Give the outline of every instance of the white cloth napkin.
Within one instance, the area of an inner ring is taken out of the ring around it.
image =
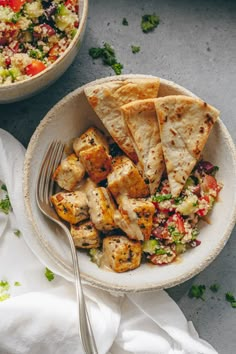
[[[10,287],[3,292],[0,286],[0,298],[3,293],[11,295],[8,299],[0,302],[0,354],[74,354],[83,353],[77,330],[77,309],[74,286],[64,278],[36,243],[33,230],[26,218],[24,207],[22,187],[22,173],[25,150],[17,140],[4,130],[0,129],[0,182],[6,184],[10,198],[13,210],[7,215],[0,213],[0,281],[7,281]],[[200,339],[191,322],[187,322],[183,314],[175,302],[163,291],[115,296],[101,290],[85,285],[84,287],[89,315],[94,331],[99,353],[120,354],[140,353],[171,354],[217,354],[214,348],[204,340]],[[53,270],[55,274],[55,279],[49,282],[44,274],[45,266]],[[21,230],[21,236],[17,237],[15,230]]]

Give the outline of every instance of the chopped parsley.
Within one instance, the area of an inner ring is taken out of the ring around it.
[[[182,203],[184,199],[184,197],[183,196],[179,196],[179,197],[174,198],[174,201],[176,205],[178,205]]]
[[[0,211],[6,214],[10,214],[9,213],[11,210],[12,209],[10,201],[8,194],[6,194],[5,198],[1,199],[0,202]]]
[[[193,241],[194,240],[195,240],[199,233],[199,231],[195,228],[195,230],[194,228],[191,234],[192,236]]]
[[[220,285],[216,283],[213,284],[209,287],[211,291],[216,293],[218,291],[220,287]]]
[[[152,201],[160,203],[158,202],[160,202],[172,199],[172,195],[170,194],[161,194],[163,195],[154,196],[152,197]]]
[[[116,63],[112,65],[112,68],[116,74],[116,75],[120,75],[122,73],[123,65],[119,63]]]
[[[232,308],[236,308],[236,300],[234,296],[231,292],[227,292],[225,295],[225,297],[226,301],[230,303]]]
[[[14,286],[21,286],[21,283],[17,281],[15,281]]]
[[[8,293],[1,294],[0,292],[0,302],[4,301],[10,298],[10,294]]]
[[[193,285],[190,289],[188,295],[190,298],[194,298],[198,299],[200,298],[202,300],[206,300],[203,297],[204,293],[206,289],[205,285]]]
[[[5,184],[2,184],[1,187],[2,190],[6,192],[7,192],[7,188]]]
[[[131,49],[133,54],[135,54],[139,52],[140,50],[140,46],[131,45]]]
[[[21,235],[21,231],[17,229],[14,230],[14,235],[18,237],[22,236]]]
[[[159,17],[154,13],[152,15],[148,14],[143,15],[142,17],[141,24],[141,28],[144,33],[147,33],[154,30],[158,25],[160,21]]]
[[[114,50],[108,43],[104,43],[103,47],[94,48],[90,48],[89,51],[89,55],[94,59],[102,58],[103,64],[110,66],[114,71],[117,74],[115,75],[120,75],[122,71],[123,67],[123,65],[117,61],[116,55]]]
[[[128,26],[128,22],[126,18],[123,18],[122,23],[122,25],[127,26]]]
[[[8,282],[6,281],[1,280],[0,283],[0,289],[1,287],[0,292],[7,291],[9,290],[10,286]]]
[[[54,278],[54,274],[51,270],[46,267],[45,270],[45,274],[44,272],[46,279],[47,277],[48,281],[52,281]]]
[[[6,281],[1,280],[0,283],[0,302],[3,301],[7,300],[10,296],[10,293],[9,295],[8,291],[10,287],[9,283]]]

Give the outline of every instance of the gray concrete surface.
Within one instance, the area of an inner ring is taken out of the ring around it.
[[[86,33],[80,53],[68,71],[52,86],[40,94],[27,100],[18,103],[0,106],[0,127],[10,132],[26,146],[37,125],[51,107],[65,95],[76,88],[89,81],[109,75],[113,75],[113,71],[98,60],[94,61],[88,56],[88,49],[93,46],[101,46],[105,41],[114,46],[118,59],[124,66],[123,73],[137,73],[152,74],[178,82],[221,110],[221,117],[228,128],[235,142],[236,140],[236,34],[236,1],[218,0],[193,1],[181,0],[119,0],[115,1],[97,0],[90,0],[89,16]],[[178,303],[188,319],[192,320],[201,337],[207,340],[222,354],[232,354],[236,352],[236,338],[235,334],[236,320],[236,309],[231,308],[224,298],[226,292],[231,290],[236,296],[236,231],[234,230],[228,243],[215,261],[196,278],[169,290],[170,294]],[[186,295],[192,283],[210,285],[215,282],[220,283],[220,290],[215,295],[207,289],[205,301],[191,299]],[[154,12],[160,16],[160,24],[153,33],[143,34],[140,28],[141,15]],[[131,51],[130,45],[140,45],[141,51],[135,55]],[[122,20],[126,16],[129,26],[122,26]]]

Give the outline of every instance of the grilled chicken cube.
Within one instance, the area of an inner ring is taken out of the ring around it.
[[[62,160],[60,165],[57,168],[54,173],[52,177],[62,189],[64,189],[68,191],[72,191],[75,187],[83,178],[85,174],[85,169],[84,167],[79,160],[79,158],[73,153],[66,158]]]
[[[112,172],[107,176],[108,183],[108,187],[111,192],[115,198],[120,194],[129,196],[131,198],[140,198],[145,197],[149,195],[149,190],[136,166],[134,164],[128,157],[124,156],[119,156],[114,158],[112,162]]]
[[[73,238],[74,243],[76,247],[81,248],[89,249],[92,248],[98,248],[100,245],[100,240],[99,231],[97,230],[96,229],[91,221],[87,221],[79,224],[73,225],[71,225],[71,227],[70,231]]]
[[[104,238],[103,243],[103,253],[104,263],[109,265],[115,272],[123,272],[131,270],[136,268],[140,266],[142,250],[141,244],[139,241],[135,241],[131,240],[124,236],[109,236]]]
[[[115,229],[116,227],[114,220],[115,206],[114,202],[107,189],[103,187],[98,187],[93,190],[87,194],[89,209],[90,217],[93,223],[97,229],[103,231],[107,231]]]
[[[107,177],[111,170],[111,157],[107,152],[105,148],[101,145],[98,145],[91,148],[81,151],[79,155],[80,160],[91,179],[96,183],[98,183],[107,178]]]
[[[88,205],[86,194],[80,191],[75,191],[73,192],[60,192],[56,194],[51,197],[51,201],[53,204],[58,215],[64,220],[72,224],[76,224],[81,221],[89,218]]]
[[[99,145],[104,147],[104,148],[108,154],[109,152],[109,147],[105,137],[101,131],[94,127],[90,127],[86,132],[79,137],[74,140],[73,144],[73,148],[77,156],[79,157],[80,152],[91,148]]]
[[[139,240],[147,240],[150,238],[153,222],[153,217],[155,210],[153,203],[144,199],[130,199],[125,196],[123,196],[118,199],[119,205],[119,209],[120,215],[116,214],[115,221],[120,228],[126,233],[129,238]]]

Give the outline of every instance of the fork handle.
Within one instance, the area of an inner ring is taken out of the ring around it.
[[[67,234],[70,244],[72,258],[76,290],[77,303],[78,307],[79,322],[79,326],[80,336],[83,347],[86,354],[98,354],[98,353],[93,333],[89,318],[87,311],[83,290],[81,282],[79,266],[79,262],[76,249],[74,243],[73,239],[68,229],[63,227],[63,228]]]

